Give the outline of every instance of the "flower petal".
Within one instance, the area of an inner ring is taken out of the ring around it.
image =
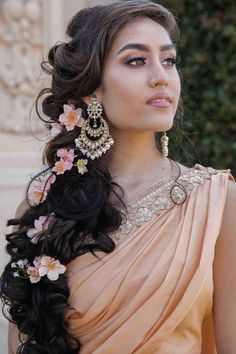
[[[40,237],[39,235],[36,235],[32,237],[30,241],[34,244],[37,244]]]
[[[57,270],[59,274],[62,274],[66,271],[66,267],[64,265],[60,264],[61,265],[57,267]]]
[[[73,110],[73,109],[70,105],[66,104],[64,104],[63,107],[65,113],[67,113]]]
[[[56,162],[54,168],[53,166],[52,171],[54,171],[57,175],[64,174],[64,172],[69,168],[66,168],[65,162],[62,160]]]
[[[47,274],[48,272],[48,268],[45,266],[40,265],[38,270],[39,274],[41,277]]]
[[[63,128],[59,123],[55,122],[56,123],[51,123],[51,129],[50,131],[53,137],[54,135],[54,137],[57,136],[63,129]]]
[[[67,152],[67,149],[61,148],[63,149],[58,149],[57,151],[57,155],[58,157],[62,157],[63,158]]]
[[[41,220],[37,219],[34,221],[34,225],[35,227],[38,231],[42,231],[42,224]]]
[[[74,125],[66,125],[66,130],[69,131],[73,130],[74,129]]]
[[[41,257],[41,259],[40,263],[43,265],[47,265],[51,263],[54,259],[52,257],[48,256],[45,256],[45,255]]]
[[[80,118],[76,125],[79,127],[82,127],[84,125],[85,121],[85,119],[81,117]]]
[[[53,281],[58,279],[59,277],[59,275],[57,269],[52,269],[54,270],[49,270],[47,274],[48,279]]]
[[[32,228],[27,231],[27,236],[31,238],[31,237],[35,236],[38,232],[39,231],[35,228]]]

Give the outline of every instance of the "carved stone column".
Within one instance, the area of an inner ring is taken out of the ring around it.
[[[39,66],[42,56],[43,41],[42,40],[42,0],[4,0],[1,2],[0,15],[1,24],[0,33],[0,52],[1,62],[0,85],[1,94],[0,99],[0,119],[1,123],[0,127],[1,131],[9,132],[24,133],[29,132],[29,114],[34,100],[37,87],[39,80]],[[38,120],[32,120],[32,127],[34,131],[41,129]]]

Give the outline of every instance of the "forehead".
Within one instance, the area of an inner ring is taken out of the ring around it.
[[[149,18],[145,17],[141,18],[135,19],[123,26],[117,34],[113,42],[112,47],[110,53],[113,57],[122,47],[129,43],[140,43],[147,44],[151,47],[157,47],[171,43],[170,37],[167,31],[160,24]]]

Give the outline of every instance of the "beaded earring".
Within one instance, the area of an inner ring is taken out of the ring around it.
[[[100,157],[104,153],[113,145],[114,141],[109,132],[108,126],[106,122],[102,116],[103,108],[100,102],[95,100],[87,106],[88,117],[81,129],[81,132],[78,138],[75,139],[75,144],[81,151],[85,155],[93,160]]]
[[[166,133],[167,132],[163,132],[163,134],[160,140],[161,142],[161,148],[163,157],[167,157],[168,155],[169,150],[168,149],[168,143],[169,139]]]

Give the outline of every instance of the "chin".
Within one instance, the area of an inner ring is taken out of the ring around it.
[[[154,125],[154,129],[152,129],[156,132],[160,132],[167,131],[171,129],[173,125],[173,119],[167,119],[164,121],[160,122],[160,121]]]

